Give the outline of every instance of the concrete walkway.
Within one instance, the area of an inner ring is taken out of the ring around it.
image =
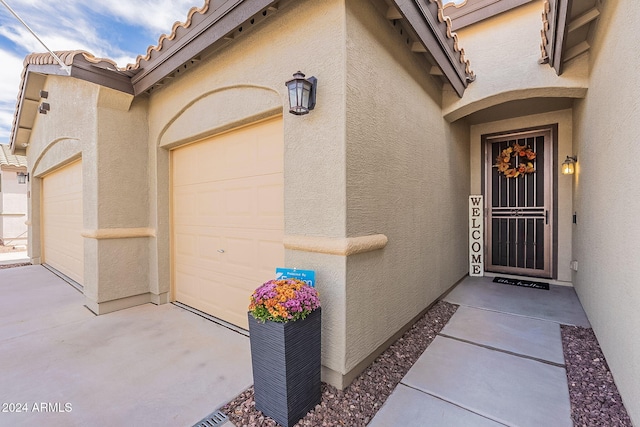
[[[572,426],[569,397],[560,332],[560,323],[588,327],[588,321],[572,287],[552,286],[549,291],[493,283],[491,278],[466,278],[444,300],[460,306],[449,322],[409,371],[369,425],[370,427],[475,426]]]
[[[84,305],[84,296],[75,289],[41,266],[27,266],[0,270],[0,403],[9,405],[5,413],[0,407],[0,426],[42,425],[51,426],[191,426],[233,398],[252,384],[249,342],[248,338],[170,304],[159,306],[148,304],[96,317]]]

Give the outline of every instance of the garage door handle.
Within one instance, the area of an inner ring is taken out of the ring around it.
[[[226,250],[220,249],[218,250],[217,251],[217,252],[222,253],[226,252],[224,251]]]

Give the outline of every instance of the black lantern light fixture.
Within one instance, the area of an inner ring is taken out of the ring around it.
[[[18,184],[26,184],[29,174],[27,173],[21,172],[17,172],[17,180]]]
[[[295,115],[301,115],[308,114],[310,110],[314,109],[316,101],[316,95],[317,79],[314,77],[305,78],[305,74],[299,71],[293,75],[293,79],[286,82],[288,93],[290,108],[289,112]]]
[[[562,164],[562,173],[565,175],[573,175],[575,172],[575,166],[574,166],[577,161],[577,156],[567,156],[565,160]]]

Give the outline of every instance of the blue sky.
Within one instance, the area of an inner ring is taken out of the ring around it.
[[[148,46],[156,44],[161,33],[170,33],[175,21],[185,21],[190,7],[203,7],[204,0],[69,0],[46,2],[39,0],[5,0],[52,50],[86,50],[98,57],[110,58],[122,67],[135,61],[136,55],[145,54]],[[10,13],[0,2],[0,88],[0,143],[8,143],[22,70],[22,63],[25,56],[32,52],[45,52],[44,48]]]

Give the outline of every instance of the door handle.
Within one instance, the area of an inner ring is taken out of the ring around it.
[[[222,253],[224,253],[226,251],[222,249],[218,249],[217,252]]]
[[[548,217],[549,211],[547,210],[545,210],[545,225],[548,225],[549,223],[549,215]]]

